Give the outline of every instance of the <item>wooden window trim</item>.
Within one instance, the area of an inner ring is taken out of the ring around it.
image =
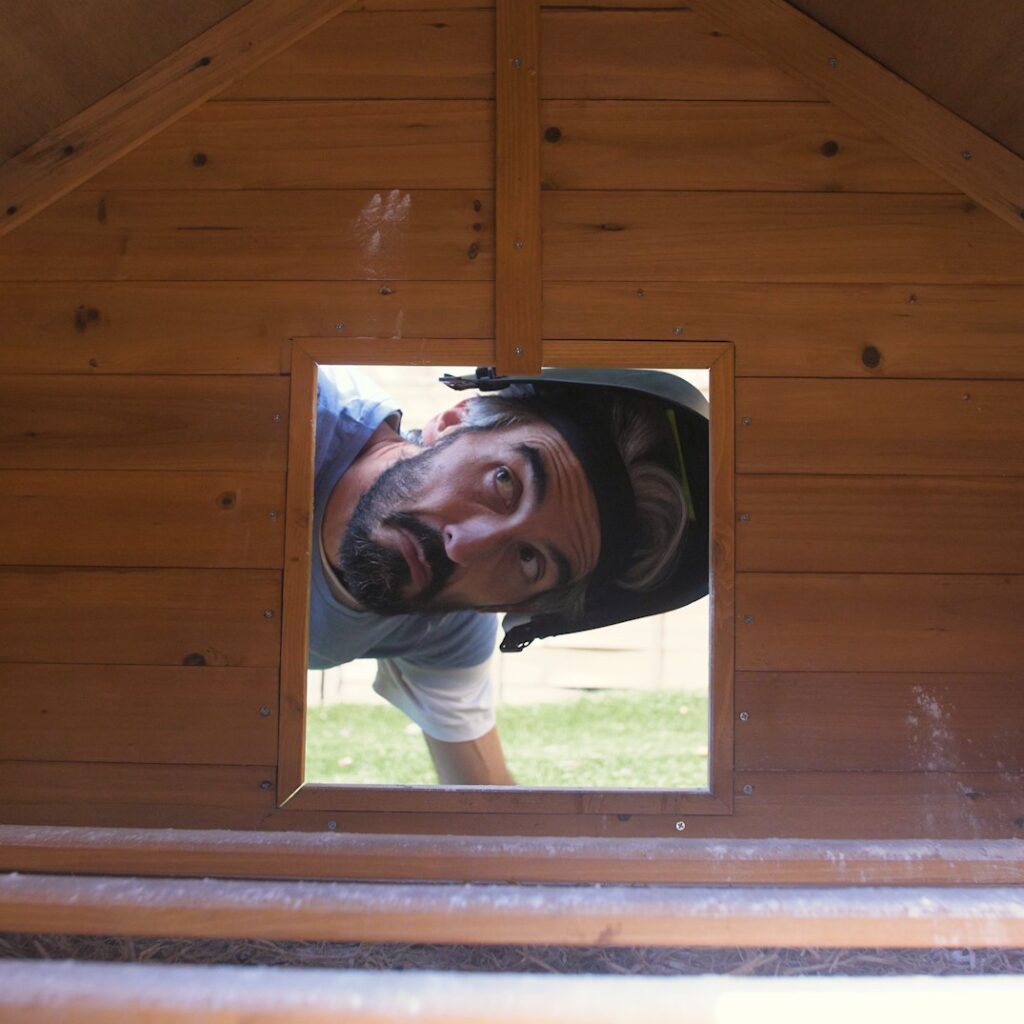
[[[552,833],[601,830],[601,815],[657,815],[664,818],[666,835],[685,830],[685,814],[731,814],[733,790],[734,560],[734,358],[730,343],[546,341],[545,360],[549,365],[708,368],[711,382],[712,566],[709,771],[708,791],[659,790],[531,789],[512,787],[406,787],[313,785],[304,782],[309,565],[312,548],[312,509],[316,376],[320,364],[479,365],[493,361],[491,342],[472,340],[406,340],[302,338],[293,340],[284,589],[277,804],[284,812],[323,812],[325,825],[337,814],[360,813],[360,827],[387,832],[464,832],[466,817],[480,816],[479,832],[493,832],[495,821],[509,822],[508,815],[550,815]],[[416,815],[416,829],[408,828],[403,816]],[[628,820],[618,832],[630,834]],[[462,822],[453,829],[456,811]]]

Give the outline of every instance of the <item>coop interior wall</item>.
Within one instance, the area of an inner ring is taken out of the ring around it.
[[[736,346],[736,708],[735,813],[690,820],[687,836],[1017,836],[1022,775],[1024,529],[1015,513],[1024,498],[1024,263],[1018,234],[910,158],[681,7],[624,4],[617,10],[565,2],[542,12],[543,337],[618,340],[627,366],[631,341],[727,340]],[[5,443],[0,450],[0,651],[0,820],[6,823],[321,829],[323,815],[275,808],[290,338],[318,336],[401,338],[492,340],[494,319],[494,12],[485,4],[394,0],[342,14],[16,230],[0,243],[0,365]],[[499,834],[546,830],[543,816],[504,815],[485,827]],[[613,836],[623,830],[615,815],[593,815],[587,827]],[[362,814],[351,827],[387,828],[387,814]],[[661,815],[639,826],[664,835]],[[411,815],[404,831],[430,827]]]

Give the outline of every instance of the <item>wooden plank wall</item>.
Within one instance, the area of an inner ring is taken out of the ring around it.
[[[1019,236],[926,170],[677,4],[622,1],[614,10],[566,1],[543,12],[541,86],[545,339],[618,340],[627,365],[631,340],[729,340],[736,349],[738,504],[736,814],[689,820],[686,836],[1020,836],[1024,703],[1020,691],[1024,574],[1019,511],[1024,443],[1024,267]],[[494,19],[488,4],[467,0],[365,0],[12,233],[0,246],[0,387],[2,394],[0,616],[0,817],[10,823],[324,828],[323,813],[274,811],[278,676],[289,337],[338,335],[388,338],[492,338],[494,321]],[[531,815],[484,826],[493,833],[544,829]],[[349,816],[348,828],[381,828],[379,813]],[[616,819],[593,815],[586,828],[615,835]],[[428,816],[410,816],[403,830],[429,829]]]

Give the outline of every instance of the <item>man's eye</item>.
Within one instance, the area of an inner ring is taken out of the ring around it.
[[[540,577],[542,573],[542,565],[541,560],[536,549],[528,546],[522,546],[519,550],[519,561],[527,580],[532,583],[536,582]]]
[[[499,488],[505,496],[510,496],[514,493],[515,487],[515,478],[510,469],[506,466],[499,466],[494,473],[494,479]]]

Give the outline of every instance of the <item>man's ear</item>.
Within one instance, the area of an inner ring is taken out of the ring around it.
[[[460,426],[468,415],[468,399],[464,399],[456,405],[436,415],[426,422],[422,429],[421,438],[423,446],[429,446],[434,444],[449,431]]]

